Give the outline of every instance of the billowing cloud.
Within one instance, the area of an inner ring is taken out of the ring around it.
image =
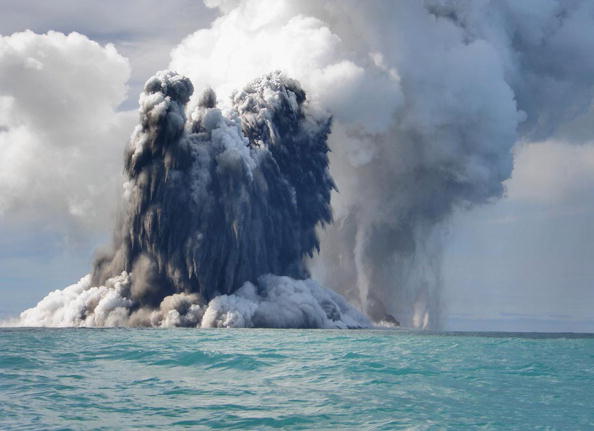
[[[0,37],[0,174],[0,211],[5,217],[35,221],[54,219],[89,226],[104,225],[117,204],[117,197],[121,190],[121,157],[135,114],[118,112],[117,108],[126,96],[126,82],[130,73],[128,61],[111,45],[102,46],[77,33],[65,34],[53,32],[41,35],[27,31]]]
[[[141,0],[128,0],[124,2],[117,0],[55,0],[48,2],[33,0],[3,0],[0,18],[0,33],[6,35],[27,30],[41,34],[51,30],[57,31],[67,34],[73,31],[80,33],[101,44],[113,43],[119,53],[127,57],[132,67],[129,83],[131,89],[124,105],[132,109],[136,107],[138,95],[142,89],[144,82],[156,71],[166,67],[170,51],[181,39],[197,29],[210,23],[216,16],[217,12],[208,8],[198,0],[170,0],[166,2]]]
[[[187,37],[172,53],[171,68],[190,77],[199,90],[209,86],[217,89],[221,103],[226,104],[232,91],[260,75],[273,70],[285,71],[300,81],[313,103],[323,101],[325,107],[341,120],[364,126],[367,131],[374,132],[386,128],[391,122],[391,116],[402,101],[399,79],[395,71],[387,69],[382,63],[381,56],[369,53],[359,58],[324,21],[316,17],[299,14],[298,3],[266,1],[262,2],[246,2],[223,17],[216,20],[210,29],[201,30]],[[353,99],[358,101],[357,107],[352,104]]]

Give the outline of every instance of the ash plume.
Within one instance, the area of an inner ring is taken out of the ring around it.
[[[121,224],[114,254],[98,260],[93,275],[93,283],[99,284],[125,270],[134,276],[133,299],[155,306],[163,298],[163,293],[196,292],[207,302],[217,294],[231,294],[247,281],[255,281],[259,275],[270,273],[306,278],[308,274],[303,262],[304,256],[312,254],[319,244],[315,229],[317,224],[331,222],[330,192],[334,185],[327,170],[328,161],[326,140],[330,129],[330,116],[311,116],[304,105],[306,95],[297,83],[279,74],[271,74],[255,81],[232,97],[233,107],[227,119],[216,106],[216,97],[212,90],[206,90],[187,122],[184,110],[193,89],[191,81],[172,72],[161,72],[147,82],[141,101],[141,123],[134,133],[124,162],[127,175],[128,211]]]
[[[62,291],[53,292],[35,307],[22,313],[20,320],[22,325],[93,326],[261,326],[290,327],[356,327],[369,325],[368,320],[337,294],[324,289],[311,280],[304,261],[320,247],[315,227],[331,222],[330,196],[334,183],[328,171],[327,139],[332,121],[328,114],[310,109],[304,92],[298,82],[278,73],[271,73],[255,80],[232,95],[230,109],[224,113],[216,107],[217,99],[213,89],[205,90],[187,119],[185,108],[194,90],[190,80],[172,71],[163,71],[148,80],[140,97],[140,124],[136,127],[125,155],[125,209],[116,227],[113,251],[97,259],[92,274]]]

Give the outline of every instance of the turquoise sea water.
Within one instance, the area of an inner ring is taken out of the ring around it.
[[[0,329],[0,430],[174,430],[247,429],[333,430],[594,430],[594,338],[590,336],[525,336],[498,334],[431,334],[389,330],[354,331],[229,329],[225,330],[160,329]]]

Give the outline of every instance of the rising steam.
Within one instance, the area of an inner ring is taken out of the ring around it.
[[[130,325],[135,326],[198,326],[357,327],[369,325],[369,321],[338,295],[311,281],[303,259],[319,248],[316,226],[331,221],[330,194],[335,185],[328,171],[327,141],[331,120],[327,114],[310,109],[304,92],[297,82],[278,73],[269,74],[252,82],[232,97],[232,108],[224,114],[216,106],[216,94],[210,89],[204,91],[188,121],[185,106],[193,92],[191,80],[166,70],[148,80],[140,100],[140,124],[133,133],[125,158],[125,211],[116,229],[114,251],[98,259],[92,274],[64,290],[51,293],[34,308],[23,312],[20,319],[21,325],[96,326]]]

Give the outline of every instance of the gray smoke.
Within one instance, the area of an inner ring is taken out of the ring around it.
[[[363,11],[361,20],[380,24],[386,36],[375,40],[373,48],[382,53],[384,62],[398,70],[404,101],[403,108],[395,112],[393,124],[381,135],[356,137],[360,141],[370,140],[376,156],[368,163],[355,167],[358,180],[354,184],[347,214],[324,238],[323,265],[338,268],[332,271],[358,278],[357,289],[367,312],[374,320],[391,313],[407,325],[438,328],[441,323],[441,268],[442,228],[455,210],[490,202],[504,195],[504,181],[511,176],[513,165],[513,147],[517,141],[543,140],[553,136],[561,125],[585,111],[591,104],[594,86],[594,64],[589,53],[594,47],[594,6],[592,2],[509,2],[437,1],[397,8],[383,3]],[[335,172],[337,183],[341,186],[344,174]],[[337,165],[349,166],[347,154]],[[394,24],[390,30],[381,25],[389,20]]]

